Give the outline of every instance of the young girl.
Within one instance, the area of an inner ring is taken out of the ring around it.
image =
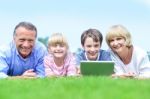
[[[66,38],[60,33],[54,33],[49,39],[48,43],[48,47],[49,55],[47,56],[45,56],[44,60],[45,72],[46,76],[75,76],[76,74],[76,65],[75,67],[76,63],[75,58],[73,54],[69,52],[69,48]]]

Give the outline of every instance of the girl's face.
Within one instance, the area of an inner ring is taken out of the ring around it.
[[[109,44],[110,42],[110,46],[113,51],[117,53],[123,53],[125,48],[126,48],[125,42],[125,38],[121,37],[113,37],[112,39],[111,37]]]
[[[68,48],[67,49],[66,45],[62,44],[57,44],[49,47],[49,51],[54,57],[55,58],[64,58],[66,56]]]
[[[88,36],[85,40],[83,47],[86,53],[88,59],[91,60],[96,60],[98,56],[99,51],[101,44],[100,46],[100,42],[96,42],[92,39],[94,38],[89,37]]]

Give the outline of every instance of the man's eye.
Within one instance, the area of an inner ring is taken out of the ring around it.
[[[21,42],[26,41],[23,39],[18,40]]]
[[[33,40],[28,40],[29,42],[33,42]]]

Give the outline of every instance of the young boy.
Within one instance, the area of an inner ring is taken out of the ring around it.
[[[107,61],[111,60],[110,55],[110,53],[105,50],[100,49],[102,44],[103,38],[103,37],[100,31],[96,29],[89,29],[85,31],[84,31],[81,36],[81,44],[83,49],[78,50],[76,53],[76,58],[78,73],[80,73],[80,61],[84,60],[85,62],[85,60],[88,61]]]

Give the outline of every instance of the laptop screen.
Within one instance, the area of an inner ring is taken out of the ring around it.
[[[87,75],[102,76],[109,76],[114,73],[114,62],[112,61],[81,61],[80,64],[80,70],[82,75]]]

